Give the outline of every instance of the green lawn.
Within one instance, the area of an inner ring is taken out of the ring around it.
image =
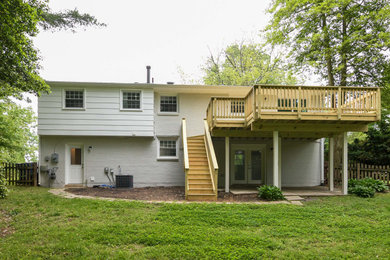
[[[225,258],[312,258],[390,258],[390,193],[377,195],[372,199],[364,199],[353,196],[327,198],[306,202],[304,206],[285,205],[211,204],[154,204],[119,201],[114,202],[83,199],[65,199],[49,194],[45,188],[13,188],[8,198],[0,201],[0,230],[12,230],[12,233],[0,238],[0,259],[41,258],[61,258],[65,257],[85,259],[130,258],[164,259],[173,258],[208,258],[212,259]]]

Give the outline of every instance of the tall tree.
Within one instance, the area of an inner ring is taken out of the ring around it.
[[[352,85],[361,86],[370,86],[375,85],[385,87],[386,96],[388,96],[389,78],[390,20],[390,5],[388,0],[273,0],[268,12],[273,16],[265,30],[267,42],[273,46],[278,45],[284,46],[289,54],[290,64],[301,71],[312,70],[323,78],[331,86],[339,85],[346,86]],[[342,139],[339,135],[335,140],[335,165],[341,164]]]
[[[272,16],[271,22],[265,29],[268,43],[275,45],[282,45],[287,47],[293,65],[303,70],[311,68],[331,85],[362,85],[366,86],[373,85],[385,86],[385,71],[389,62],[390,36],[390,5],[388,0],[281,0],[273,0],[272,4],[268,11]]]
[[[100,23],[92,16],[88,14],[81,14],[76,10],[68,10],[60,12],[52,12],[48,5],[48,1],[34,0],[2,0],[0,3],[0,99],[11,96],[21,99],[21,94],[27,92],[37,94],[49,91],[49,87],[39,75],[40,63],[39,65],[40,58],[38,54],[38,50],[34,47],[32,38],[38,34],[40,26],[43,30],[68,29],[74,30],[75,26],[85,26],[89,25],[104,26],[104,24]]]
[[[38,95],[42,92],[49,92],[49,87],[39,75],[40,63],[40,58],[38,54],[38,50],[33,46],[33,37],[37,35],[40,29],[54,31],[68,29],[75,31],[75,28],[81,26],[105,26],[105,24],[99,22],[92,16],[88,14],[81,14],[77,9],[54,12],[48,7],[48,1],[42,0],[2,0],[0,3],[0,162],[5,161],[21,162],[27,159],[33,159],[36,154],[37,140],[36,133],[30,130],[35,121],[32,110],[20,107],[13,102],[11,97],[21,99],[24,92],[31,93]]]
[[[205,84],[214,85],[243,85],[266,84],[295,84],[297,80],[291,71],[286,69],[279,57],[274,57],[266,52],[260,45],[254,44],[232,44],[227,47],[217,55],[210,54],[204,67],[203,70],[205,74],[203,78]]]

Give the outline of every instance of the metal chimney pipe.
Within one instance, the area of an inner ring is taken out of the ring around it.
[[[146,66],[147,72],[147,83],[150,83],[150,74],[151,66],[147,65],[149,66]]]

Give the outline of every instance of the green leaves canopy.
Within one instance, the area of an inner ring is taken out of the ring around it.
[[[281,45],[287,48],[291,59],[291,64],[304,71],[309,68],[313,68],[318,75],[327,80],[329,85],[385,85],[385,71],[389,64],[388,52],[390,45],[390,6],[388,0],[363,0],[357,1],[349,0],[274,0],[268,11],[272,16],[270,24],[266,27],[267,41],[273,45]]]
[[[369,164],[380,165],[390,165],[390,127],[389,114],[382,115],[382,120],[376,124],[371,126],[368,131],[366,139],[356,139],[351,143],[349,145],[349,159],[355,161],[361,162]]]
[[[11,101],[10,97],[21,99],[23,93],[30,93],[38,95],[43,92],[50,92],[49,87],[39,75],[40,63],[39,51],[34,47],[32,39],[39,32],[38,28],[41,27],[45,30],[52,30],[71,29],[73,32],[75,27],[92,25],[99,26],[105,26],[105,24],[100,23],[92,16],[88,14],[81,14],[76,10],[68,10],[56,13],[51,11],[48,5],[48,1],[32,0],[2,0],[0,3],[0,162],[4,161],[13,162],[22,162],[26,159],[35,160],[37,145],[37,138],[36,133],[30,130],[35,122],[35,118],[31,109],[23,108]]]
[[[102,26],[106,25],[98,22],[93,16],[86,14],[80,14],[77,9],[60,12],[52,12],[48,6],[47,1],[33,0],[24,1],[22,0],[2,0],[0,3],[0,99],[11,96],[21,98],[22,92],[27,92],[39,95],[42,92],[49,92],[49,87],[39,75],[40,64],[39,63],[40,57],[37,49],[33,46],[32,37],[36,36],[39,31],[37,26],[41,26],[44,30],[69,29],[73,30],[78,26],[87,26],[91,25]]]
[[[35,119],[34,113],[31,108],[24,108],[12,102],[0,102],[0,162],[23,162],[26,160],[36,160],[37,142],[37,137],[35,133],[30,130],[35,127]]]
[[[203,78],[205,84],[212,85],[240,85],[269,84],[293,84],[297,81],[292,75],[291,71],[285,69],[280,59],[278,58],[274,58],[263,50],[260,45],[252,44],[245,45],[233,44],[228,46],[216,57],[211,54],[203,68],[205,74]]]
[[[38,52],[34,47],[31,38],[38,33],[37,24],[42,18],[41,16],[44,5],[38,1],[31,1],[27,2],[20,0],[5,0],[0,2],[0,99],[10,96],[14,96],[20,98],[21,93],[26,92],[34,93],[38,94],[43,91],[49,91],[49,87],[39,75],[39,69],[40,69]]]

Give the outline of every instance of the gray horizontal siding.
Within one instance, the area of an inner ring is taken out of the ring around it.
[[[113,137],[117,136],[124,137],[137,136],[148,137],[152,137],[154,136],[153,132],[147,132],[143,130],[141,131],[137,131],[133,130],[129,131],[109,131],[111,130],[105,131],[99,131],[93,130],[95,131],[81,130],[60,130],[62,131],[56,130],[40,130],[42,131],[38,134],[41,135],[48,136],[52,135],[59,136],[108,136]]]
[[[48,95],[42,95],[38,100],[38,135],[80,135],[84,136],[88,135],[97,136],[154,136],[154,95],[153,90],[149,89],[142,90],[142,111],[136,111],[120,110],[121,103],[120,96],[121,88],[114,88],[106,89],[90,87],[86,88],[85,105],[85,110],[62,109],[63,103],[62,88],[56,87],[52,87],[52,93]]]

